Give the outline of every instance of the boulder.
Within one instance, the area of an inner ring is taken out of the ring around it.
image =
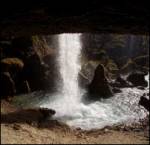
[[[16,91],[15,84],[12,78],[11,77],[11,76],[9,72],[1,72],[0,76],[1,74],[0,80],[1,78],[0,89],[1,91],[0,92],[1,98],[7,97],[11,96],[9,97],[13,97]]]
[[[102,98],[106,98],[112,96],[113,94],[113,92],[110,86],[109,85],[105,75],[105,70],[103,65],[101,64],[99,64],[96,69],[95,72],[94,77],[88,88],[89,90],[89,96],[93,98],[92,99]]]
[[[112,85],[115,87],[123,88],[126,87],[130,87],[130,85],[120,74],[116,79],[114,84]]]
[[[147,87],[148,85],[148,83],[145,79],[145,73],[139,72],[133,72],[130,74],[129,75],[127,78],[127,81],[131,82],[133,85],[134,86],[136,87],[139,86]]]
[[[121,89],[117,88],[118,87],[113,87],[112,90],[114,93],[121,93],[122,92]]]
[[[150,105],[150,100],[145,97],[145,93],[140,99],[139,104],[140,105],[144,107],[148,112],[150,108],[150,107],[149,103]]]

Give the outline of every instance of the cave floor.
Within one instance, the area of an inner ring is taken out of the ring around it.
[[[72,129],[65,125],[52,125],[50,128],[46,127],[40,127],[40,128],[32,124],[29,124],[21,122],[7,123],[3,122],[2,124],[1,122],[1,144],[42,144],[93,144],[149,144],[149,138],[145,136],[143,132],[139,131],[127,131],[108,129],[100,130],[96,130],[84,131],[80,129]],[[1,101],[1,113],[8,113],[10,110],[13,111],[16,109],[8,103],[4,101]]]

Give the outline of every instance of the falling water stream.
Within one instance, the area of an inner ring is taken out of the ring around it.
[[[62,121],[73,127],[79,127],[83,129],[87,129],[101,128],[107,125],[111,125],[119,123],[127,123],[138,122],[138,120],[144,118],[147,114],[146,110],[142,107],[138,105],[139,100],[144,92],[149,92],[149,86],[145,90],[141,90],[136,88],[123,88],[121,93],[116,94],[112,97],[107,99],[102,99],[99,101],[92,102],[88,104],[82,103],[82,97],[85,91],[80,88],[78,84],[78,75],[81,66],[80,62],[81,48],[80,38],[80,34],[62,34],[58,36],[59,48],[58,60],[59,70],[61,77],[61,81],[57,82],[59,87],[58,89],[59,91],[55,94],[46,94],[44,100],[43,98],[35,105],[50,108],[56,110],[56,115],[55,113],[54,118]],[[35,96],[40,95],[40,93],[33,93],[29,96]],[[149,75],[145,77],[148,82]]]
[[[54,108],[56,111],[57,112],[55,117],[63,119],[64,118],[70,118],[71,116],[71,114],[73,114],[77,112],[78,104],[80,103],[81,91],[78,84],[78,74],[80,70],[80,57],[81,51],[80,38],[80,34],[73,35],[67,34],[63,34],[59,36],[58,37],[59,48],[58,59],[59,69],[61,77],[61,81],[56,83],[62,83],[57,86],[59,86],[58,91],[60,93],[55,94],[55,98],[58,98],[54,101],[43,102],[45,103],[41,106],[52,108]],[[69,41],[69,46],[68,44]]]

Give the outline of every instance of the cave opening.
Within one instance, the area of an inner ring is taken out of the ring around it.
[[[10,41],[1,41],[1,46],[3,46],[1,58],[1,64],[3,69],[4,75],[8,72],[12,83],[11,89],[7,87],[7,93],[14,93],[15,95],[13,100],[14,104],[24,107],[40,107],[51,108],[57,111],[56,112],[55,119],[62,121],[74,127],[79,127],[83,129],[89,129],[102,128],[108,125],[112,125],[118,123],[130,123],[137,122],[148,114],[146,111],[138,105],[140,98],[143,94],[147,94],[145,97],[148,97],[148,92],[149,86],[148,80],[149,76],[149,36],[145,35],[117,34],[77,33],[62,33],[64,34],[46,35],[35,35],[31,37],[23,37],[15,38]],[[7,96],[5,89],[5,79],[3,85],[3,96]]]

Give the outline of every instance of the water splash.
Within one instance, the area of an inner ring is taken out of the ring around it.
[[[80,39],[80,35],[76,34],[72,35],[73,34],[64,34],[59,36],[59,54],[58,61],[60,68],[60,72],[62,79],[62,84],[60,88],[60,93],[55,95],[55,100],[52,101],[50,98],[44,101],[41,106],[44,107],[52,108],[56,110],[56,114],[54,118],[62,121],[73,127],[79,127],[83,129],[101,128],[107,125],[110,125],[118,123],[125,123],[138,122],[139,119],[144,118],[147,114],[144,108],[140,107],[138,104],[140,98],[143,93],[148,91],[147,89],[143,90],[140,90],[136,88],[126,88],[122,89],[122,92],[117,94],[111,98],[102,100],[95,102],[90,103],[92,104],[85,104],[81,101],[81,97],[83,93],[79,87],[77,77],[78,79],[78,74],[80,70],[80,61],[79,57],[81,49]],[[147,80],[147,75],[146,78]]]

